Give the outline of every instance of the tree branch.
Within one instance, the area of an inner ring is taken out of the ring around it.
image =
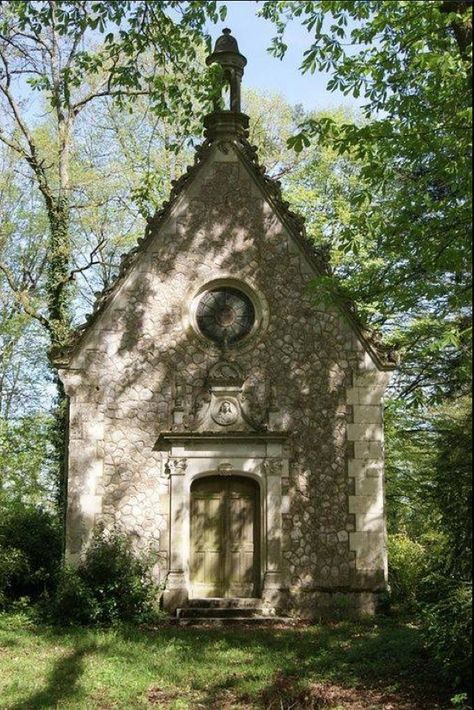
[[[95,248],[90,252],[89,259],[88,263],[82,267],[71,270],[67,278],[62,282],[65,283],[74,280],[76,275],[82,273],[86,271],[93,266],[102,264],[102,260],[96,260],[95,258],[98,252],[100,252],[106,241],[105,239],[101,239]]]
[[[6,137],[2,131],[0,131],[0,141],[22,156],[22,157],[26,159],[27,158],[27,154],[22,147],[12,142]]]
[[[53,332],[49,320],[35,309],[32,305],[25,291],[19,290],[16,285],[14,277],[10,269],[0,261],[0,270],[5,276],[7,282],[14,296],[15,300],[21,307],[25,313],[39,322],[49,333]]]
[[[105,97],[109,96],[112,97],[118,97],[118,96],[130,98],[149,95],[150,91],[148,90],[138,91],[134,91],[130,92],[121,90],[114,91],[108,90],[104,90],[104,91],[91,94],[75,104],[71,108],[72,113],[76,116],[83,107],[92,100],[96,98]]]

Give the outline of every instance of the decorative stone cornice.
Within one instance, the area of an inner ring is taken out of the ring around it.
[[[156,450],[163,450],[166,444],[183,444],[197,442],[222,442],[222,432],[176,432],[170,431],[161,433],[154,448]],[[246,443],[251,442],[274,443],[285,444],[289,437],[289,432],[228,432],[225,436],[226,443]]]
[[[237,137],[244,140],[248,138],[249,117],[242,113],[238,113],[226,111],[214,112],[208,115],[204,119],[205,132],[204,134],[206,138],[211,140],[230,139]]]

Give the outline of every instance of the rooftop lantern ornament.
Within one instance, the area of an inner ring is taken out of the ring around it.
[[[222,85],[220,94],[214,104],[214,112],[205,117],[204,122],[207,138],[214,139],[220,136],[232,134],[246,138],[250,118],[241,112],[241,83],[247,61],[245,57],[240,53],[236,39],[231,34],[231,29],[225,28],[222,35],[217,39],[213,53],[206,58],[206,65],[218,64],[222,69]],[[222,109],[222,93],[228,86],[229,92],[229,109]]]

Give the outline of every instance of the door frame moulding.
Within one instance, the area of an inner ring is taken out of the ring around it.
[[[261,533],[260,567],[261,571],[260,587],[262,600],[269,609],[280,609],[284,606],[288,586],[282,575],[282,513],[288,509],[288,496],[282,492],[282,483],[288,483],[289,469],[288,434],[284,432],[239,432],[231,433],[209,432],[203,433],[165,432],[160,437],[155,448],[166,452],[163,474],[169,479],[169,520],[168,531],[169,567],[163,597],[164,608],[172,613],[177,607],[185,605],[189,597],[190,583],[190,526],[191,486],[195,480],[212,475],[225,477],[235,475],[251,478],[256,481],[260,489]]]

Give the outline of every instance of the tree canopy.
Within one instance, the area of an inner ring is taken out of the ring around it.
[[[328,225],[331,245],[339,254],[336,272],[342,278],[325,285],[337,298],[354,297],[369,322],[382,328],[402,353],[401,385],[402,396],[419,401],[469,390],[469,371],[471,264],[471,220],[472,198],[471,161],[472,90],[471,81],[472,4],[434,0],[409,2],[266,2],[261,13],[275,23],[277,29],[271,51],[282,59],[286,53],[285,28],[289,22],[300,21],[308,32],[308,47],[302,58],[302,72],[328,72],[328,90],[339,90],[361,100],[361,119],[336,123],[331,117],[308,118],[289,142],[297,151],[316,142],[332,146],[341,156],[351,156],[358,164],[357,185],[351,195],[351,209],[344,224]]]

